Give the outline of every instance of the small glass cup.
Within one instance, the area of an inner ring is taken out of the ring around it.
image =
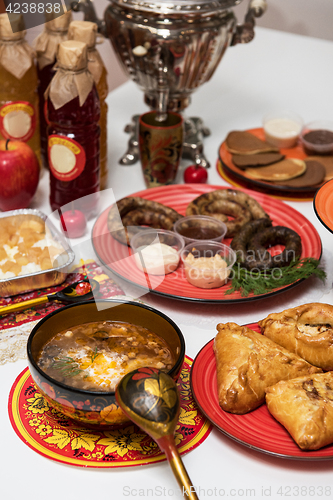
[[[266,114],[263,119],[263,127],[266,141],[279,148],[290,148],[295,146],[300,135],[303,125],[303,120],[295,113],[288,111],[279,111]]]
[[[184,265],[186,279],[191,284],[197,287],[209,289],[223,286],[227,281],[232,268],[236,261],[236,253],[228,246],[222,243],[209,241],[204,241],[200,242],[192,242],[184,247],[181,253],[181,258]]]
[[[191,242],[208,241],[222,242],[227,231],[227,226],[222,222],[209,216],[187,216],[182,218],[175,222],[173,228],[176,233],[182,236],[186,244]]]
[[[175,232],[161,229],[142,229],[131,238],[130,243],[131,248],[134,254],[135,262],[138,268],[142,271],[152,275],[166,275],[176,270],[179,264],[180,258],[180,254],[185,245],[184,239]]]
[[[304,126],[301,135],[301,139],[305,152],[309,154],[331,154],[333,151],[333,122],[327,121],[321,120],[323,121],[314,121]]]

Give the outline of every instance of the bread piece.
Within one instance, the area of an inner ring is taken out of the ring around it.
[[[288,431],[301,449],[306,450],[316,450],[333,442],[333,372],[328,372],[307,376],[303,376],[287,381],[281,381],[275,385],[266,389],[266,401],[268,410]]]
[[[306,375],[321,372],[318,368],[312,366],[299,357],[283,348],[256,332],[245,326],[240,326],[234,323],[217,324],[218,333],[214,342],[214,349],[216,360],[218,397],[221,408],[226,411],[238,414],[244,414],[258,407],[265,401],[265,389],[281,380],[291,379],[301,375]]]
[[[227,149],[230,153],[236,154],[240,154],[244,155],[271,152],[275,152],[279,153],[279,149],[260,139],[253,134],[249,132],[245,131],[231,131],[227,136],[225,141],[225,145]]]
[[[325,370],[333,370],[333,305],[318,303],[310,303],[269,315],[258,323],[263,334],[270,339],[306,360],[313,365],[320,367]]]

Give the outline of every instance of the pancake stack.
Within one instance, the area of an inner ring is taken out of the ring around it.
[[[333,156],[317,156],[309,157],[304,160],[296,158],[286,158],[279,149],[249,132],[245,131],[231,131],[228,135],[225,141],[226,148],[231,154],[234,165],[245,172],[254,179],[275,183],[281,185],[295,188],[316,186],[333,177]]]

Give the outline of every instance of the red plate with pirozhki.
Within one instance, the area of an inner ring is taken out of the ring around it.
[[[200,409],[210,422],[224,434],[238,443],[247,447],[276,457],[303,460],[327,460],[333,458],[333,444],[314,451],[305,451],[301,450],[284,427],[270,414],[265,403],[255,410],[243,415],[238,415],[226,412],[219,405],[218,399],[215,355],[213,349],[214,338],[199,351],[192,366],[190,378],[190,382],[192,393]],[[260,329],[257,322],[246,326],[260,333]]]
[[[95,252],[102,263],[117,275],[129,282],[158,295],[181,300],[215,303],[241,302],[245,301],[256,300],[282,292],[298,284],[302,280],[297,280],[291,284],[260,295],[251,294],[244,298],[238,290],[229,295],[225,293],[230,287],[230,282],[220,288],[210,289],[202,289],[189,284],[186,279],[183,265],[181,263],[175,272],[162,276],[149,276],[138,269],[130,248],[120,243],[114,239],[108,229],[107,223],[109,207],[97,219],[92,232],[92,240]],[[302,214],[281,201],[260,193],[244,189],[243,191],[256,199],[270,216],[274,225],[280,225],[289,227],[298,233],[302,240],[302,251],[301,258],[311,257],[316,259],[320,259],[322,251],[321,241],[319,235],[314,227]],[[171,185],[147,189],[130,195],[161,203],[174,209],[181,214],[185,215],[188,204],[195,198],[205,193],[219,189],[228,189],[220,186],[201,184]],[[228,245],[231,240],[227,239],[222,242]]]

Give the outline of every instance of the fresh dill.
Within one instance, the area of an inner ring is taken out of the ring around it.
[[[98,348],[96,347],[90,356],[91,360],[92,365],[93,364],[95,360],[98,356],[99,355],[98,350]]]
[[[79,365],[73,358],[66,356],[63,357],[54,359],[52,364],[52,368],[59,370],[64,377],[72,377],[77,375],[81,373],[82,371],[79,366]]]
[[[227,296],[239,290],[242,297],[247,297],[251,292],[254,295],[261,295],[281,287],[286,286],[295,282],[309,277],[313,274],[325,282],[326,277],[326,272],[319,267],[320,261],[310,257],[308,258],[298,259],[287,266],[271,270],[259,271],[250,271],[243,268],[238,262],[233,266],[231,286],[225,293]]]

